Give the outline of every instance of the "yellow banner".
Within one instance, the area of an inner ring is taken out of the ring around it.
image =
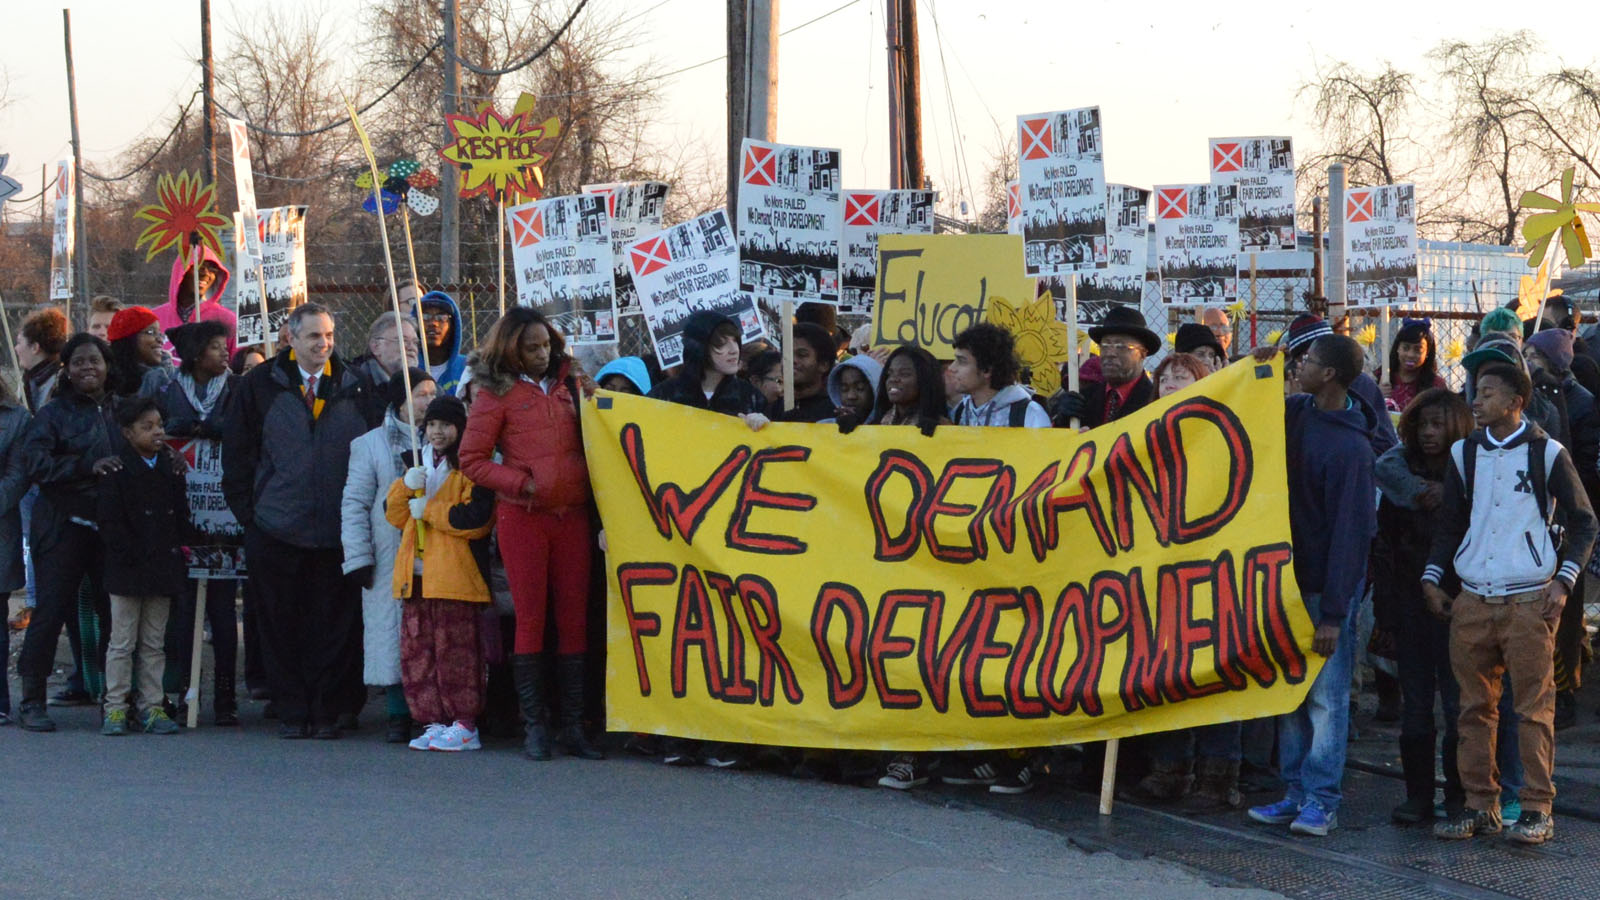
[[[1309,651],[1313,627],[1295,587],[1289,543],[1281,367],[1245,361],[1123,420],[1084,435],[1057,430],[940,427],[930,439],[913,427],[867,426],[842,436],[832,426],[775,424],[752,433],[741,420],[605,391],[584,407],[583,428],[591,475],[608,539],[608,726],[614,730],[783,746],[910,750],[1032,747],[1115,737],[1287,712],[1302,700],[1322,661]]]

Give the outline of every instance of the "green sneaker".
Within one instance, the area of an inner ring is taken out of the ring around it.
[[[181,728],[167,715],[163,709],[156,707],[148,711],[143,718],[143,729],[147,734],[168,735],[180,733]]]
[[[117,709],[108,712],[104,715],[101,734],[105,736],[123,736],[128,733],[126,710]]]

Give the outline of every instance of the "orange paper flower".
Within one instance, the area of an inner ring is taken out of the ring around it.
[[[157,182],[158,203],[140,209],[135,216],[152,222],[141,234],[136,243],[136,249],[148,243],[147,262],[168,248],[177,247],[180,255],[186,258],[192,253],[191,234],[198,234],[200,241],[220,258],[223,254],[218,231],[230,223],[216,210],[216,185],[203,183],[199,174],[184,171],[175,178],[168,174],[159,175]]]

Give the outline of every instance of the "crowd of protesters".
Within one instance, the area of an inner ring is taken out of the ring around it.
[[[1088,332],[1099,353],[1080,369],[1081,388],[1036,396],[1006,329],[979,323],[956,337],[948,364],[917,347],[863,347],[810,320],[795,323],[791,368],[769,345],[742,346],[736,321],[703,311],[684,320],[682,364],[663,373],[651,358],[619,357],[589,377],[554,324],[532,309],[509,310],[469,356],[455,300],[432,291],[410,313],[377,317],[358,356],[340,354],[336,315],[312,302],[288,313],[279,350],[235,346],[235,318],[217,302],[229,272],[209,255],[197,273],[176,262],[167,304],[152,310],[95,297],[82,333],[56,308],[34,311],[18,330],[19,396],[0,395],[0,596],[26,590],[26,602],[0,640],[21,631],[16,722],[28,732],[55,731],[49,706],[100,704],[104,735],[181,733],[197,611],[207,619],[215,660],[210,721],[237,726],[240,642],[234,581],[214,580],[199,611],[183,550],[199,543],[184,482],[190,469],[168,440],[211,441],[220,449],[225,504],[241,526],[249,576],[242,581],[244,686],[286,739],[334,739],[357,726],[371,695],[381,696],[387,741],[422,751],[477,751],[484,736],[520,735],[527,757],[603,759],[602,670],[605,536],[595,511],[579,424],[581,403],[599,387],[738,417],[753,431],[774,421],[828,423],[847,435],[865,426],[1097,428],[1198,383],[1230,363],[1231,327],[1220,309],[1178,329],[1158,366],[1165,342],[1135,309],[1114,307]],[[1569,307],[1536,329],[1505,309],[1486,315],[1464,360],[1466,390],[1445,387],[1431,322],[1405,319],[1375,379],[1358,342],[1307,314],[1254,360],[1284,356],[1289,511],[1297,582],[1315,628],[1311,651],[1327,659],[1301,707],[1271,723],[1222,723],[1130,740],[1122,793],[1131,800],[1201,812],[1241,808],[1241,765],[1275,755],[1283,799],[1247,810],[1250,818],[1316,836],[1337,828],[1353,684],[1362,658],[1376,659],[1381,713],[1399,721],[1405,796],[1392,815],[1450,840],[1500,832],[1527,844],[1552,837],[1554,731],[1571,723],[1586,647],[1582,600],[1600,590],[1589,570],[1600,488],[1600,368]],[[1046,750],[866,756],[632,736],[625,746],[671,765],[770,766],[908,790],[935,780],[1026,793],[1061,755]],[[74,659],[65,687],[46,697],[63,627]],[[1097,785],[1103,754],[1082,746],[1080,781]],[[0,725],[13,722],[8,680],[0,678]]]

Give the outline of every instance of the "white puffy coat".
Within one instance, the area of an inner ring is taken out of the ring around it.
[[[351,442],[349,466],[341,504],[341,536],[344,554],[343,571],[348,573],[365,566],[375,566],[372,586],[362,590],[362,606],[364,641],[363,679],[365,684],[387,686],[401,683],[400,633],[401,629],[401,605],[393,595],[391,582],[402,533],[385,519],[384,502],[391,484],[404,473],[401,453],[411,451],[409,431],[390,411],[383,424]]]

